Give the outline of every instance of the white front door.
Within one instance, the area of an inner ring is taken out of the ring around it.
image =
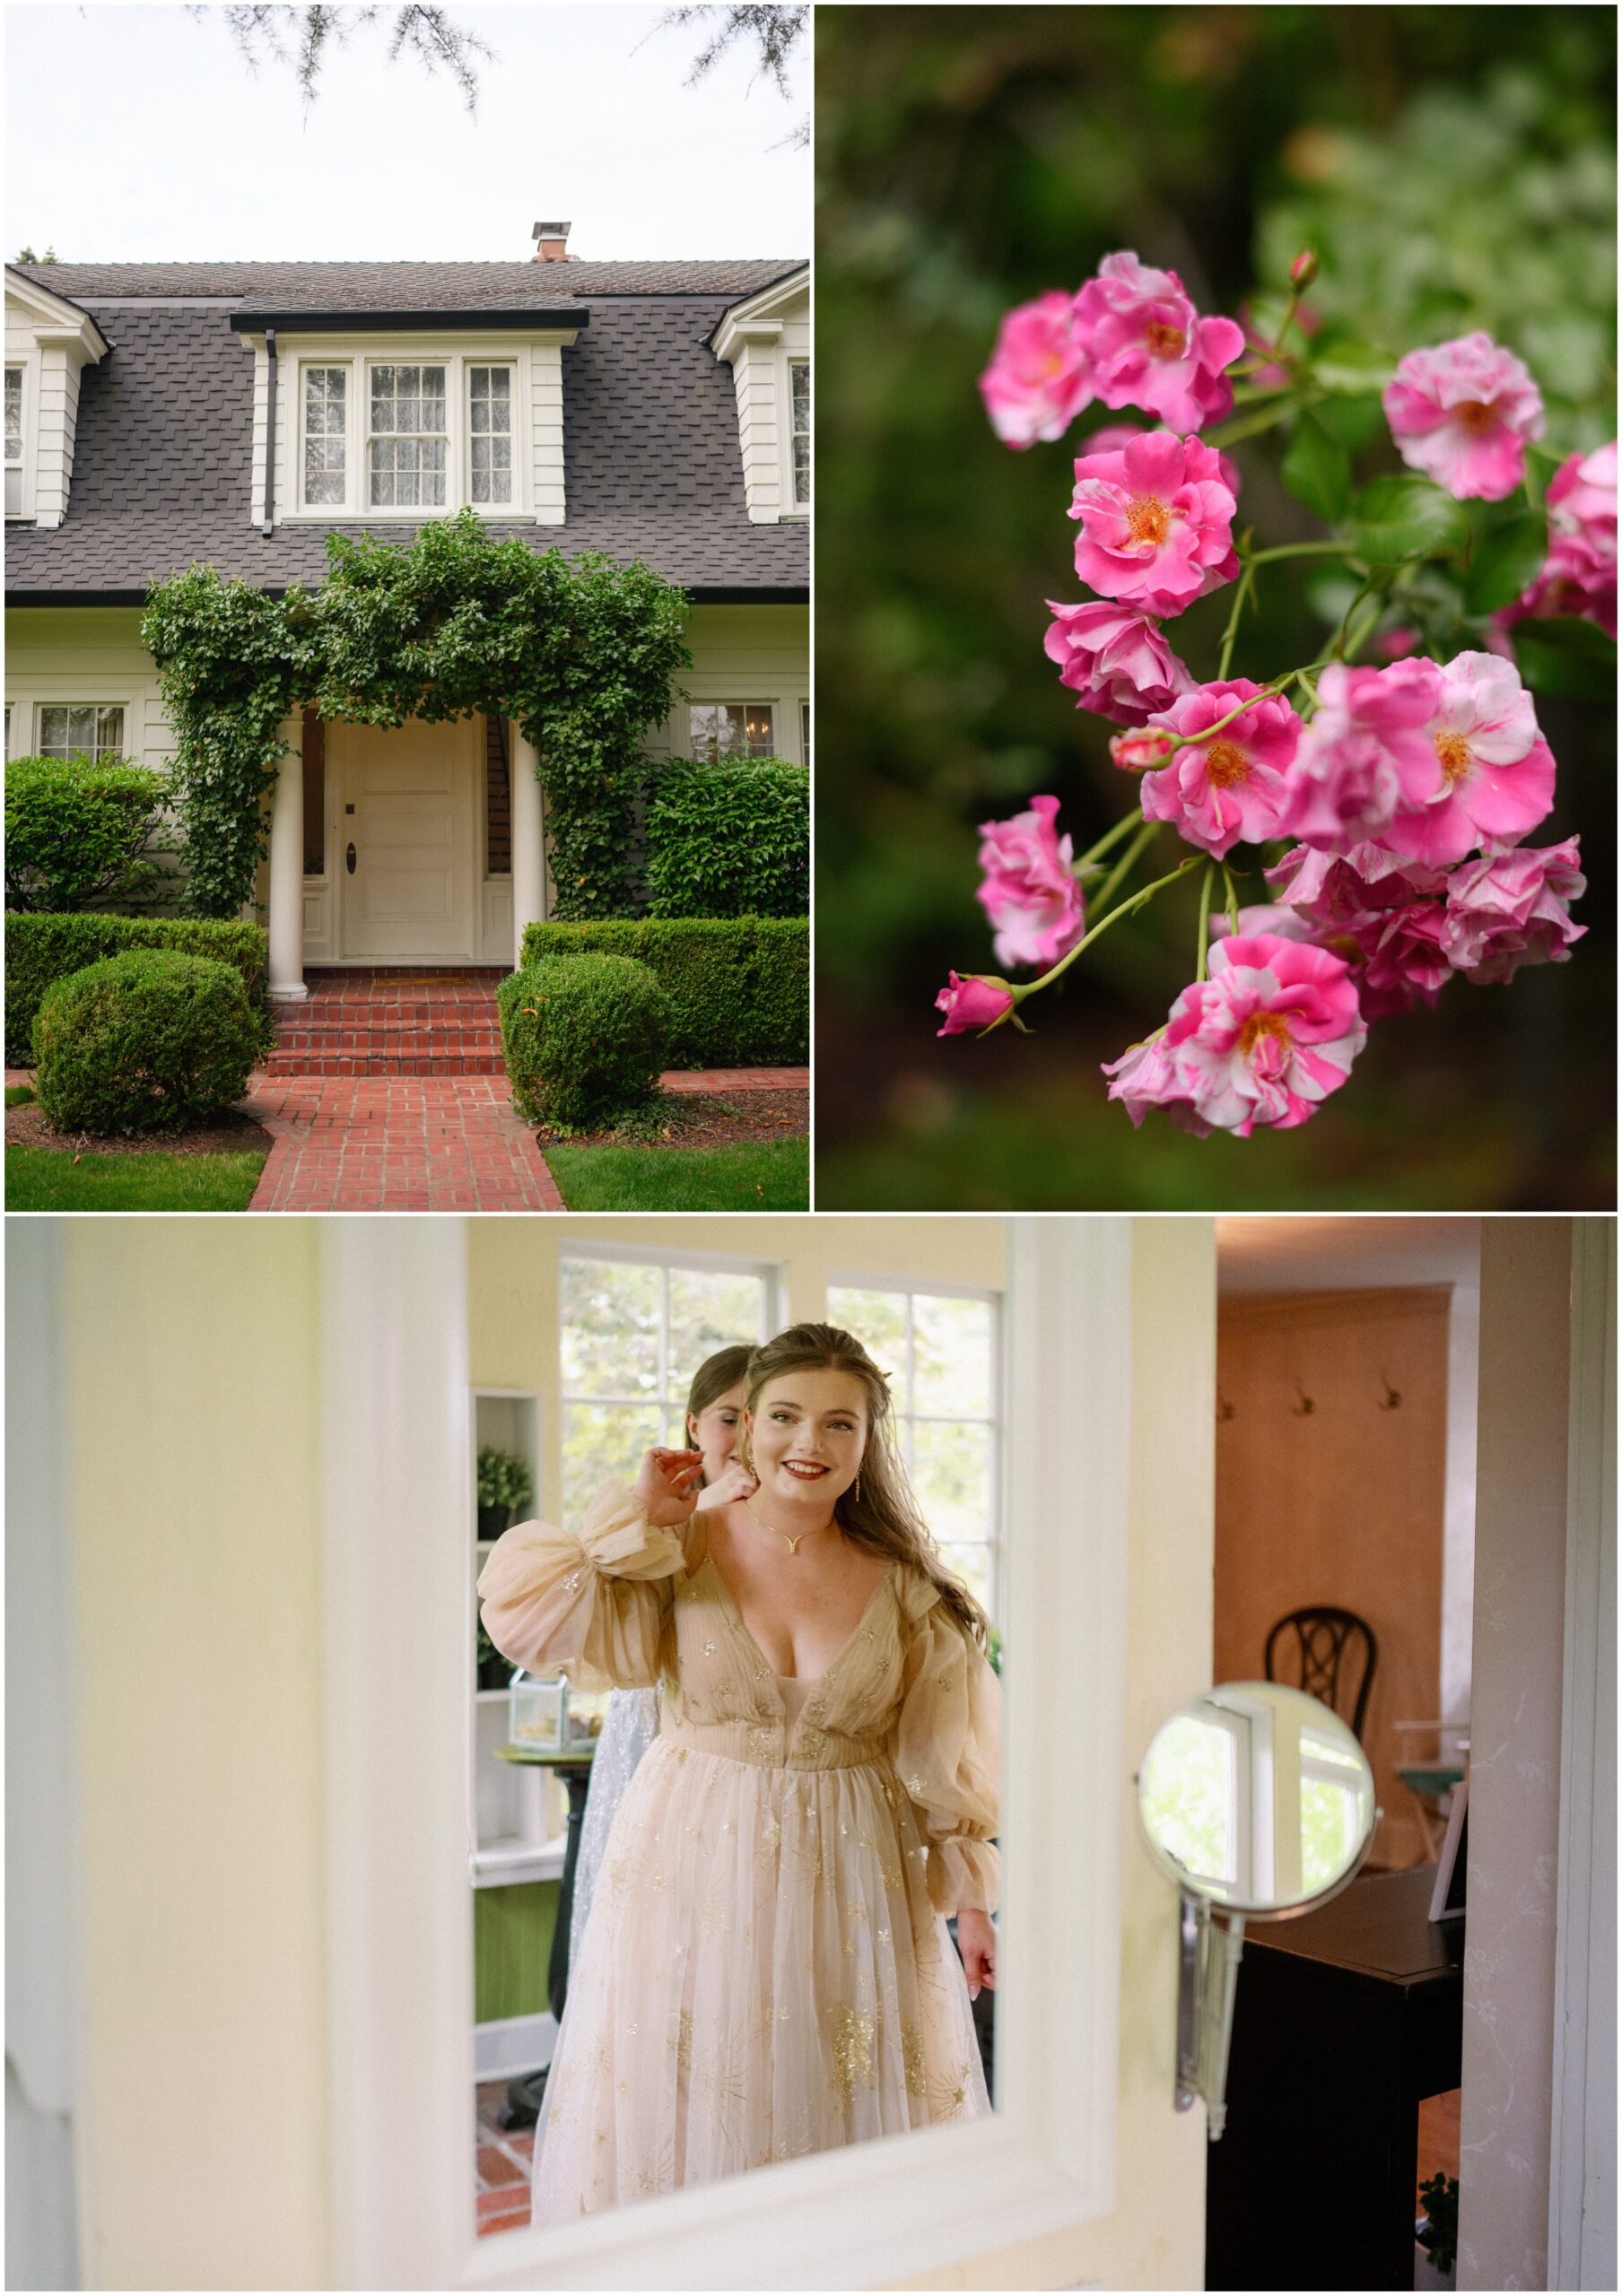
[[[344,957],[379,961],[460,961],[472,955],[474,804],[477,787],[477,720],[434,725],[413,719],[398,728],[376,728],[346,723],[328,728],[328,758],[339,752],[337,867]]]

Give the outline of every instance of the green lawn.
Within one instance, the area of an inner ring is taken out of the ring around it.
[[[69,1151],[16,1146],[5,1151],[5,1207],[7,1211],[95,1212],[110,1211],[241,1212],[247,1208],[269,1151],[242,1151],[205,1155],[174,1154],[160,1151],[113,1154],[87,1152],[76,1165]]]
[[[809,1142],[803,1137],[716,1150],[602,1148],[548,1145],[544,1152],[569,1208],[585,1210],[807,1210],[809,1205]]]

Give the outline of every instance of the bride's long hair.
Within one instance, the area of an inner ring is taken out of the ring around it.
[[[913,1496],[899,1447],[886,1377],[856,1337],[837,1326],[810,1323],[793,1326],[752,1352],[747,1369],[747,1405],[752,1420],[762,1391],[774,1379],[806,1370],[834,1369],[852,1375],[860,1382],[867,1398],[868,1430],[858,1480],[835,1500],[834,1519],[851,1544],[868,1552],[911,1565],[938,1589],[943,1605],[965,1635],[982,1649],[987,1646],[990,1622],[971,1592],[945,1565]],[[752,1465],[752,1453],[744,1454],[746,1465]]]

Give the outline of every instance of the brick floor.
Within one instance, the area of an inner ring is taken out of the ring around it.
[[[479,2237],[530,2223],[531,2179],[535,2129],[503,2130],[498,2118],[506,2100],[508,2084],[504,2079],[479,2083],[476,2092],[475,2132],[475,2208]]]
[[[276,1076],[256,1074],[243,1108],[271,1133],[275,1142],[250,1204],[249,1211],[559,1211],[566,1207],[532,1133],[514,1114],[505,1077]]]

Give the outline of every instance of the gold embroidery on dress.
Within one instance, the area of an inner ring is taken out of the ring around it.
[[[916,2023],[908,2019],[903,2022],[903,2052],[906,2085],[910,2094],[922,2096],[926,2091],[928,2074],[925,2050],[922,2034]]]
[[[769,1812],[761,1831],[761,1852],[771,1856],[776,1852],[782,1838],[782,1828],[774,1813]]]
[[[870,2013],[843,2007],[833,2014],[831,2080],[833,2087],[847,2106],[853,2101],[858,2086],[872,2086],[874,2076],[874,2041],[875,2022]]]
[[[691,2073],[693,2059],[693,2016],[690,2011],[684,2010],[678,2013],[676,2032],[667,2046],[675,2052],[678,2073]]]

